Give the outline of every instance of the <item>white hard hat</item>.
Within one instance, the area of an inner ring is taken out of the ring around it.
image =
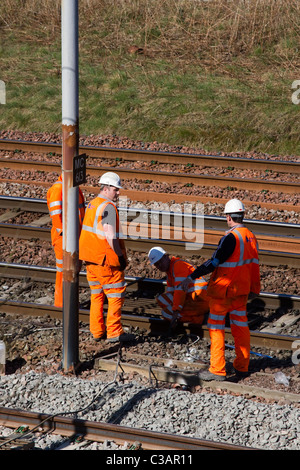
[[[227,214],[236,214],[238,215],[245,212],[245,209],[243,204],[240,200],[236,199],[230,199],[225,205],[224,213]]]
[[[159,261],[166,253],[166,251],[160,247],[154,247],[149,251],[148,255],[149,261],[150,259],[150,264],[152,265]]]
[[[106,172],[100,177],[99,182],[100,185],[106,185],[113,186],[117,188],[122,188],[121,184],[121,180],[117,173],[111,172]]]

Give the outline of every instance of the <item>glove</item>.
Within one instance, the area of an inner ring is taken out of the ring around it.
[[[179,311],[174,311],[173,314],[170,324],[170,329],[171,329],[175,328],[178,322],[179,316]]]
[[[259,294],[253,293],[255,292],[250,292],[248,296],[248,300],[251,300],[259,296],[257,295]]]
[[[123,271],[125,270],[127,264],[125,259],[123,255],[122,255],[118,257],[119,259],[120,266],[120,270]]]
[[[180,286],[182,289],[182,290],[186,292],[188,289],[188,287],[190,283],[192,280],[189,276],[181,282]]]

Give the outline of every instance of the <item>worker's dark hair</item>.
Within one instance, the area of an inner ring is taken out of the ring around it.
[[[239,215],[231,215],[232,220],[236,223],[242,223],[244,218],[244,213],[243,213]]]

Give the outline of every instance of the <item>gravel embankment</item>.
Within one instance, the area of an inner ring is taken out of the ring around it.
[[[134,381],[125,384],[113,383],[107,386],[96,380],[72,379],[58,375],[37,374],[32,371],[23,376],[17,375],[2,377],[0,383],[1,394],[0,405],[3,406],[53,414],[68,413],[84,408],[93,401],[91,406],[82,412],[74,413],[77,418],[113,423],[136,428],[141,428],[154,431],[191,436],[203,439],[270,450],[300,450],[300,409],[290,405],[260,403],[240,396],[222,395],[206,392],[194,394],[188,391],[174,389],[170,390],[142,386]],[[62,444],[66,439],[48,435],[37,439],[36,448],[50,449]],[[108,448],[113,449],[118,447],[113,443],[106,442],[102,444],[93,444],[90,448],[99,449]]]
[[[93,341],[86,324],[79,324],[79,342],[80,366],[77,377],[61,372],[62,348],[62,321],[48,318],[34,318],[2,314],[0,324],[2,337],[6,340],[8,357],[6,369],[7,375],[0,377],[0,406],[53,414],[59,413],[83,419],[101,421],[156,431],[194,436],[200,438],[264,449],[300,449],[300,436],[299,403],[291,403],[284,397],[278,400],[255,398],[248,395],[240,396],[225,391],[213,392],[208,388],[163,384],[134,373],[125,373],[119,368],[118,373],[101,371],[94,365],[95,358],[116,352],[117,348],[104,341],[97,343]],[[291,353],[282,351],[265,351],[253,347],[250,365],[251,375],[243,381],[245,385],[265,387],[286,393],[299,393],[300,366],[292,363]],[[209,343],[194,336],[165,338],[152,336],[148,337],[138,333],[136,341],[125,346],[122,355],[124,361],[128,362],[127,353],[170,359],[168,367],[173,368],[172,359],[190,362],[200,361],[199,368],[209,363]],[[36,448],[51,449],[63,443],[65,439],[54,436],[39,436],[36,442]],[[233,377],[230,368],[234,355],[232,348],[226,348],[226,357],[228,368],[228,378]],[[118,448],[114,443],[106,442],[102,444],[91,444],[90,449],[111,449]],[[283,372],[288,384],[278,383],[277,372]],[[267,379],[258,372],[267,372]],[[3,429],[4,436],[9,433]],[[75,411],[74,415],[68,413]]]

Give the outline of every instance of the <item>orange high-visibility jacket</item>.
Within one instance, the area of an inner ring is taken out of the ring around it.
[[[54,245],[58,238],[61,236],[63,228],[62,215],[63,204],[62,199],[63,190],[62,187],[62,174],[58,179],[47,192],[47,203],[52,223],[51,235],[52,245]],[[79,187],[79,230],[80,232],[83,221],[85,210],[84,195]]]
[[[187,296],[192,298],[194,301],[197,296],[200,296],[202,291],[207,289],[207,281],[202,277],[190,282],[186,293],[180,286],[181,282],[187,277],[194,271],[194,267],[189,263],[177,257],[172,257],[170,261],[170,265],[167,274],[167,288],[166,293],[173,293],[173,311],[181,311],[184,306]]]
[[[231,232],[236,237],[236,246],[234,252],[226,261],[218,265],[212,274],[209,283],[207,291],[208,295],[213,298],[232,298],[243,295],[247,295],[251,292],[259,295],[260,289],[260,278],[258,252],[258,244],[255,236],[250,230],[243,226],[239,226],[234,228]]]
[[[119,241],[123,254],[126,260],[126,253],[124,241],[120,236],[120,226],[118,210],[114,203],[109,199],[103,196],[98,196],[89,203],[87,207],[83,223],[81,235],[79,241],[79,258],[82,260],[94,263],[100,265],[108,265],[111,267],[119,267],[120,264],[118,256],[110,246],[106,239],[104,229],[102,223],[102,215],[107,205],[110,204],[114,207],[116,216],[115,222],[116,232],[116,237]]]

